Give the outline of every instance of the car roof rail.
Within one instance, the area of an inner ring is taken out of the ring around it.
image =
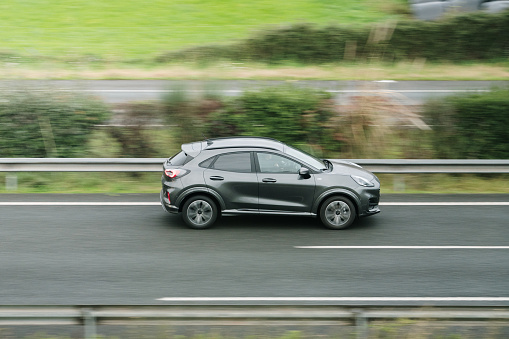
[[[236,148],[256,148],[271,149],[276,150],[283,151],[284,147],[283,143],[275,139],[266,137],[243,136],[237,137],[225,137],[208,139],[205,141],[207,145],[206,148],[210,150],[213,149]]]

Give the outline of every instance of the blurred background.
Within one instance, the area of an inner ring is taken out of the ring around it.
[[[235,135],[269,136],[298,147],[319,157],[360,159],[507,159],[509,154],[509,95],[507,81],[509,74],[509,11],[504,1],[461,0],[441,1],[373,0],[351,1],[345,0],[327,1],[301,0],[284,3],[269,1],[128,1],[68,0],[56,2],[28,0],[1,2],[0,10],[0,157],[167,157],[177,152],[182,143],[208,138]],[[19,190],[40,192],[55,191],[116,191],[126,189],[104,185],[103,174],[85,175],[42,173],[36,178],[20,173]],[[502,175],[421,175],[405,190],[434,191],[447,187],[450,192],[489,190],[493,193],[508,192],[509,186],[488,184],[508,180]],[[131,190],[158,191],[154,175],[139,173],[125,176]],[[109,100],[105,93],[126,93],[123,97]],[[416,99],[411,93],[427,93]]]

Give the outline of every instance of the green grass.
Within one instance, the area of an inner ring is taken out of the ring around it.
[[[0,194],[7,193],[33,194],[42,193],[90,193],[111,194],[134,193],[158,193],[161,188],[161,173],[95,173],[33,172],[31,173],[0,173]],[[496,175],[448,174],[419,174],[405,175],[383,174],[379,176],[382,185],[381,194],[401,193],[452,194],[509,194],[509,175],[505,174]],[[18,190],[7,190],[5,185],[7,176],[17,176]]]
[[[196,65],[192,63],[164,64],[156,63],[155,58],[166,52],[195,46],[235,42],[267,28],[301,22],[318,24],[367,25],[376,22],[385,22],[409,17],[408,0],[305,0],[285,1],[259,0],[255,1],[237,0],[182,0],[178,1],[156,0],[151,1],[129,0],[64,0],[58,1],[34,0],[0,1],[0,77],[4,79],[261,79],[284,80],[304,79],[357,80],[387,79],[402,80],[505,80],[509,75],[507,59],[494,63],[455,65],[449,63],[435,64],[412,60],[394,65],[374,61],[315,66],[288,64],[269,66],[262,64],[217,63]]]
[[[110,194],[133,193],[158,193],[161,188],[161,173],[102,173],[70,172],[36,172],[28,173],[27,172],[12,174],[0,173],[0,193],[62,193],[91,193]],[[7,190],[5,185],[6,181],[6,176],[17,176],[18,190]]]
[[[195,45],[226,42],[246,37],[253,32],[268,26],[299,22],[323,24],[333,23],[358,25],[403,17],[406,6],[406,0],[304,0],[286,1],[260,0],[255,1],[237,0],[182,0],[178,1],[156,0],[149,1],[129,0],[64,0],[58,1],[34,0],[0,1],[0,52],[35,57],[45,56],[74,58],[83,55],[97,58],[119,60],[155,56],[165,51],[179,49]]]
[[[255,328],[249,327],[239,330],[223,329],[205,330],[204,332],[191,330],[184,331],[185,335],[174,333],[183,332],[167,326],[146,326],[121,328],[117,329],[113,335],[98,335],[97,338],[106,339],[146,339],[150,338],[157,339],[254,339],[337,339],[358,337],[354,326],[338,326],[332,330],[325,328],[321,333],[318,329],[288,330],[259,326]],[[470,338],[483,339],[501,338],[506,327],[502,324],[490,325],[465,325],[460,321],[444,324],[436,321],[424,320],[399,319],[395,320],[370,322],[369,338],[373,339],[394,338],[433,339],[466,339]],[[43,332],[39,332],[26,336],[23,339],[73,339],[76,335],[48,335]],[[63,333],[70,332],[63,329]],[[10,334],[7,329],[5,333]]]

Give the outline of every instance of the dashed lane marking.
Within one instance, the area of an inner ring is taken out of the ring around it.
[[[159,206],[162,204],[158,202],[0,202],[0,206]]]
[[[509,202],[380,202],[380,206],[509,206]]]
[[[502,249],[506,250],[509,249],[509,246],[449,246],[444,246],[294,246],[294,248],[303,249],[475,249],[494,250],[498,250]]]
[[[164,298],[155,299],[159,301],[176,302],[505,302],[509,301],[509,297],[164,297]]]

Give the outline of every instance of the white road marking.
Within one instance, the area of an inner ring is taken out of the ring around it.
[[[509,246],[294,246],[294,248],[305,249],[509,249]]]
[[[354,90],[326,90],[327,92],[336,93],[378,93],[383,92],[390,93],[394,92],[398,93],[455,93],[486,92],[490,92],[490,90],[484,89],[462,89],[450,90],[442,89],[444,90],[436,89],[417,89],[411,90],[395,89],[363,90],[358,90],[352,89]]]
[[[159,202],[0,202],[0,206],[159,206],[162,204]]]
[[[509,206],[509,202],[380,202],[379,205],[382,206]]]
[[[154,206],[161,204],[158,202],[52,202],[24,201],[22,202],[0,202],[0,206]],[[381,202],[379,206],[509,206],[509,202]]]
[[[152,89],[57,89],[54,91],[61,92],[79,92],[100,93],[168,93],[179,92],[179,90]],[[211,90],[217,92],[235,93],[239,93],[244,92],[241,90]],[[186,92],[198,93],[211,92],[206,90],[186,90]],[[47,90],[43,89],[35,89],[34,91],[38,91],[42,92]],[[9,90],[12,91],[18,91],[16,90]]]
[[[299,302],[303,302],[307,301],[314,302],[329,302],[333,301],[338,302],[384,302],[388,301],[397,302],[411,301],[422,302],[445,302],[449,301],[460,302],[471,302],[476,301],[481,302],[494,301],[505,302],[509,301],[509,297],[166,297],[155,299],[159,301],[180,302],[262,302],[282,302],[286,301]]]

